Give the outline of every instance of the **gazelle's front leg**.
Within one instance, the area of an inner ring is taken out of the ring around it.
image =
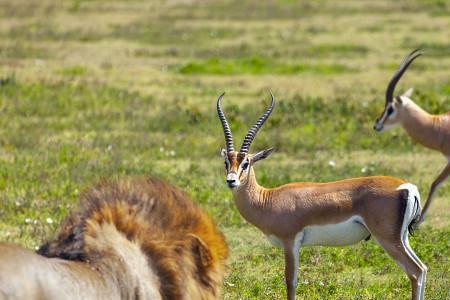
[[[299,254],[300,242],[294,238],[287,240],[283,241],[284,254],[285,260],[285,281],[287,289],[287,300],[295,300],[296,294],[296,289],[298,280],[298,276]]]
[[[428,195],[427,200],[421,214],[419,221],[419,223],[422,223],[425,218],[428,209],[433,199],[434,194],[436,190],[447,178],[450,174],[450,160],[449,162],[432,184]]]

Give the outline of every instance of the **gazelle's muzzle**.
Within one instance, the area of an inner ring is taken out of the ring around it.
[[[373,127],[375,131],[380,132],[384,129],[386,120],[388,117],[387,110],[386,106],[382,114],[379,118],[377,118]]]
[[[381,122],[379,121],[381,120],[376,120],[376,121],[373,127],[375,131],[380,132],[383,130],[384,126],[385,125]]]
[[[227,174],[226,181],[229,188],[235,188],[239,186],[240,185],[240,181],[238,175],[234,172],[229,172],[231,173]]]

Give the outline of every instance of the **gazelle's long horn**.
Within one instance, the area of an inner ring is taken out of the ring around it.
[[[221,101],[222,97],[226,94],[225,93],[224,91],[219,97],[217,101],[217,112],[222,125],[225,137],[226,142],[227,152],[234,151],[233,140],[232,132],[231,131],[226,118],[222,110],[221,105]]]
[[[247,134],[244,139],[243,143],[240,150],[241,153],[248,153],[249,149],[250,146],[258,131],[265,122],[272,112],[275,105],[275,98],[271,91],[271,99],[272,97],[271,103],[267,110],[249,130]]]
[[[393,96],[396,85],[404,73],[412,62],[418,57],[424,53],[419,49],[415,49],[415,50],[410,53],[410,54],[406,56],[393,76],[390,81],[387,88],[386,93],[386,103],[392,102],[393,100]]]

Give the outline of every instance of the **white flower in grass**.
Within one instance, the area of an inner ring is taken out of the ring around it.
[[[24,222],[25,220],[25,224],[26,222],[28,224],[32,222],[32,219],[30,218],[25,218]]]
[[[336,166],[336,162],[334,160],[330,160],[328,163],[329,166],[333,168]]]
[[[170,151],[170,156],[175,156],[176,154],[177,153],[173,150]]]
[[[320,281],[319,284],[320,286],[324,286],[326,284],[322,281]]]
[[[363,166],[365,167],[361,168],[361,173],[367,173],[368,169],[367,166]]]
[[[50,218],[47,218],[46,221],[48,224],[52,224],[53,222],[54,221]]]
[[[164,147],[160,147],[159,150],[161,153],[165,151]]]
[[[39,221],[37,220],[33,220],[33,224],[35,225],[39,223]]]

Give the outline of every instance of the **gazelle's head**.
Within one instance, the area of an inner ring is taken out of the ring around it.
[[[224,95],[224,93],[219,96],[217,103],[217,112],[223,128],[226,142],[226,149],[221,149],[221,154],[225,162],[226,178],[227,186],[233,189],[237,188],[242,184],[247,182],[249,172],[256,161],[267,158],[272,152],[273,148],[266,149],[255,154],[248,154],[249,148],[258,131],[270,115],[275,105],[275,99],[272,94],[272,101],[269,107],[266,111],[250,129],[245,137],[239,152],[234,150],[233,137],[229,126],[221,107],[221,100]]]
[[[404,59],[397,70],[394,74],[388,85],[385,96],[386,100],[384,109],[380,117],[376,121],[373,129],[379,132],[383,130],[383,129],[387,129],[401,122],[404,107],[407,103],[412,94],[413,90],[412,88],[409,89],[404,93],[400,96],[394,97],[394,93],[395,87],[398,82],[411,63],[418,57],[422,54],[421,49],[416,49],[407,56]]]

